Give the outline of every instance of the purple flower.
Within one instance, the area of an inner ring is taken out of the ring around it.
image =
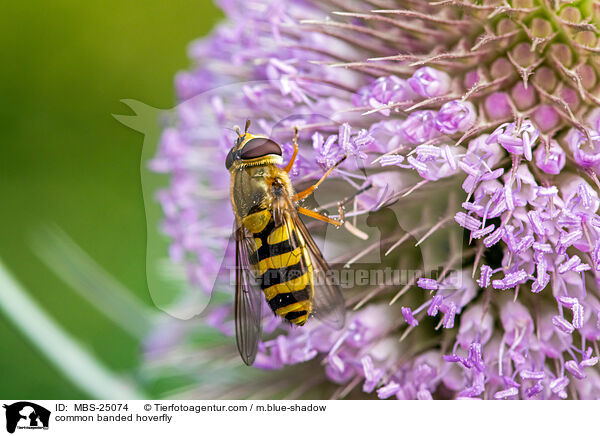
[[[484,105],[487,114],[490,118],[495,119],[504,119],[511,116],[512,112],[512,109],[510,105],[510,100],[507,94],[502,92],[491,93],[485,100]]]
[[[424,67],[417,70],[412,77],[408,79],[408,83],[415,92],[423,97],[429,98],[430,97],[435,97],[444,95],[450,90],[450,78],[448,74],[430,67]]]
[[[418,146],[414,150],[414,155],[410,155],[406,157],[407,164],[406,167],[413,168],[418,171],[422,178],[429,180],[436,180],[450,176],[454,174],[458,173],[458,157],[464,149],[457,147],[443,146],[441,147],[423,144]]]
[[[457,132],[463,132],[472,126],[475,121],[476,117],[474,106],[469,102],[462,102],[458,100],[453,100],[443,105],[437,115],[436,122],[436,127],[441,133],[448,134],[453,134]]]
[[[597,168],[600,163],[600,133],[593,131],[589,132],[589,139],[584,133],[579,130],[572,128],[568,133],[565,140],[573,155],[573,157],[577,163],[584,168]]]
[[[419,278],[417,282],[418,286],[424,289],[431,290],[436,290],[440,287],[436,280],[432,279],[423,278]]]
[[[401,129],[404,136],[411,144],[420,144],[429,140],[439,135],[439,133],[436,129],[435,125],[436,117],[436,113],[433,111],[426,110],[428,111],[419,111],[411,113],[403,123]]]
[[[373,108],[378,108],[381,106],[413,100],[417,97],[408,84],[408,82],[396,76],[385,76],[378,78],[369,85],[364,87],[360,88],[358,92],[353,96],[352,101],[356,106],[369,106]],[[390,109],[382,109],[378,112],[386,116],[390,116]]]
[[[336,215],[336,203],[347,196],[344,227],[325,233],[307,223],[328,260],[342,265],[331,270],[355,279],[366,271],[368,286],[353,282],[342,289],[349,307],[346,324],[339,332],[312,318],[302,327],[291,327],[264,304],[263,330],[255,365],[268,374],[269,395],[281,397],[290,393],[307,397],[325,392],[368,398],[429,399],[445,398],[528,399],[600,398],[600,379],[595,344],[600,338],[600,228],[598,178],[600,167],[600,110],[594,97],[598,82],[584,34],[597,25],[592,7],[543,3],[549,14],[532,17],[510,4],[464,7],[455,1],[433,6],[412,2],[409,13],[371,12],[372,17],[348,11],[338,15],[328,2],[255,0],[250,7],[242,0],[221,0],[227,20],[208,37],[190,45],[193,68],[175,77],[179,103],[175,120],[164,128],[158,152],[149,167],[170,176],[170,182],[156,196],[165,214],[161,229],[171,240],[169,255],[191,284],[215,296],[215,307],[185,327],[162,328],[150,335],[148,359],[166,374],[181,370],[186,380],[199,380],[187,393],[195,396],[208,381],[203,375],[213,362],[233,362],[233,286],[218,273],[222,262],[234,262],[235,253],[227,250],[233,220],[229,196],[230,176],[221,165],[235,138],[230,128],[250,118],[253,132],[270,136],[282,145],[285,163],[291,157],[294,126],[299,127],[299,156],[289,175],[297,188],[305,188],[346,155],[346,160],[320,187],[313,200]],[[224,335],[216,348],[197,341],[207,328]],[[236,377],[220,377],[216,393],[236,384]],[[370,1],[356,0],[356,12],[374,9]],[[543,39],[546,27],[565,37]],[[307,386],[308,379],[334,386]],[[413,25],[428,30],[415,38]],[[274,371],[297,364],[291,371]],[[541,40],[530,44],[531,34]]]
[[[533,119],[538,127],[542,132],[546,132],[556,127],[560,123],[560,118],[556,110],[552,106],[546,105],[542,105],[537,108],[533,114]]]
[[[527,160],[531,160],[532,154],[532,149],[539,135],[539,130],[529,120],[525,120],[519,128],[516,123],[505,123],[499,126],[486,140],[487,143],[497,142],[505,148],[510,153],[518,155],[523,155]]]
[[[540,144],[535,151],[535,162],[537,167],[549,174],[560,174],[561,170],[564,168],[566,161],[565,153],[563,149],[554,139],[547,148],[544,144]]]
[[[413,314],[410,308],[404,307],[401,310],[404,318],[405,320],[410,326],[415,327],[418,325],[418,321],[415,319]]]

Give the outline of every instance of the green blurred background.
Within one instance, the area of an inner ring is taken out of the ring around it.
[[[55,223],[102,267],[124,285],[147,307],[153,307],[147,288],[145,269],[146,231],[146,224],[140,179],[140,159],[144,137],[115,120],[111,114],[132,113],[119,100],[134,99],[159,108],[171,108],[175,102],[173,82],[175,72],[189,66],[186,49],[190,41],[207,33],[220,18],[220,13],[209,0],[143,0],[88,2],[65,0],[45,2],[19,0],[2,4],[0,16],[0,52],[4,55],[0,73],[0,208],[0,257],[6,268],[32,299],[45,309],[48,315],[112,373],[127,374],[140,363],[139,341],[101,313],[40,260],[31,241],[38,229]],[[13,322],[0,311],[0,397],[10,399],[78,399],[90,396],[61,373]]]

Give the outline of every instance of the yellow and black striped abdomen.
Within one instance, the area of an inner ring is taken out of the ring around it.
[[[292,222],[276,227],[270,212],[266,210],[262,210],[247,216],[244,222],[253,235],[256,249],[250,256],[250,262],[254,268],[268,303],[274,313],[297,325],[303,325],[311,313],[313,292],[313,272],[311,262],[303,240],[298,234]]]

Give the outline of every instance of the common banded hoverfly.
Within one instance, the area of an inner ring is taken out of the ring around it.
[[[244,363],[252,365],[256,356],[261,328],[262,292],[274,314],[298,326],[303,326],[311,315],[338,329],[343,326],[345,318],[344,298],[338,286],[326,278],[329,267],[301,219],[299,213],[338,226],[343,223],[311,210],[299,206],[298,202],[310,195],[344,158],[328,169],[317,183],[296,194],[288,175],[298,153],[298,132],[296,128],[293,139],[294,153],[285,168],[278,167],[282,164],[282,151],[280,146],[270,138],[247,133],[251,122],[247,121],[243,135],[237,128],[238,137],[226,159],[226,167],[231,173],[230,196],[235,217],[236,265],[235,317],[237,346]]]

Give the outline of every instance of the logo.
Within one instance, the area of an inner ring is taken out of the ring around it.
[[[14,433],[16,429],[48,429],[50,416],[51,412],[43,407],[31,402],[22,401],[7,405],[2,405],[6,410],[6,428],[9,433]]]

